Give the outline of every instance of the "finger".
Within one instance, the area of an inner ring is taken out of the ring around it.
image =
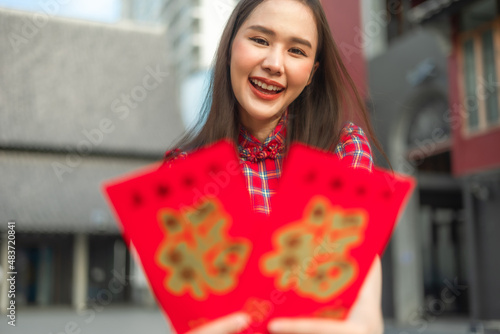
[[[189,332],[189,334],[209,334],[214,333],[227,334],[231,334],[240,332],[246,328],[250,323],[251,319],[246,313],[238,312],[229,315],[218,319],[204,325],[194,330]]]
[[[333,334],[337,333],[346,334],[362,334],[363,330],[362,326],[356,324],[343,321],[338,321],[326,319],[310,319],[304,318],[300,319],[278,318],[271,321],[268,326],[269,331],[274,334]]]

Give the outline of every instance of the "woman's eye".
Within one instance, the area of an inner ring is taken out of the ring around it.
[[[264,45],[268,45],[267,41],[261,38],[251,38],[249,39],[259,44]]]
[[[291,52],[298,55],[306,56],[305,52],[304,52],[300,49],[296,48],[292,48],[291,50],[290,48],[290,52]]]

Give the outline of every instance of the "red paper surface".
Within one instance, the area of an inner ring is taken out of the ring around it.
[[[247,297],[247,291],[238,288],[239,277],[245,274],[247,260],[252,248],[253,226],[251,205],[233,145],[225,141],[193,153],[185,160],[177,160],[171,168],[157,166],[139,175],[128,176],[127,180],[112,181],[104,187],[122,225],[125,239],[134,245],[158,302],[167,314],[178,333],[183,333],[205,322],[241,309]]]
[[[254,241],[254,251],[249,261],[249,266],[258,268],[264,279],[260,279],[251,301],[246,303],[245,310],[253,316],[252,328],[256,332],[267,333],[266,326],[270,319],[277,317],[316,317],[336,319],[346,319],[376,255],[382,253],[389,239],[401,208],[405,203],[414,187],[414,180],[375,168],[372,173],[347,166],[330,153],[296,143],[292,145],[284,165],[278,192],[272,199],[272,215],[258,227],[262,237]],[[241,284],[247,284],[245,276]]]
[[[278,192],[272,199],[272,214],[268,217],[253,212],[249,196],[233,143],[222,141],[192,153],[184,160],[176,160],[170,168],[157,166],[109,183],[104,188],[122,226],[124,238],[134,245],[158,302],[171,321],[177,333],[184,333],[206,322],[240,310],[248,312],[252,318],[252,325],[242,333],[267,333],[266,325],[273,317],[308,316],[342,319],[347,316],[375,256],[382,252],[388,241],[401,206],[414,186],[413,180],[377,169],[372,173],[347,167],[333,155],[301,144],[293,144],[286,159]]]

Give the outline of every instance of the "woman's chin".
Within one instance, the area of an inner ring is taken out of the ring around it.
[[[260,110],[256,111],[252,111],[248,112],[247,113],[246,117],[254,121],[263,122],[268,121],[272,121],[280,117],[281,113],[278,109],[278,111],[274,110],[264,111]]]

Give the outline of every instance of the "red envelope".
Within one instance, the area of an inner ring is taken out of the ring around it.
[[[252,249],[254,222],[250,199],[235,151],[234,145],[226,140],[192,153],[184,160],[175,160],[171,168],[154,166],[139,173],[108,183],[104,188],[122,226],[124,238],[134,245],[157,300],[169,318],[177,333],[184,333],[206,322],[242,309],[249,293],[239,283],[240,277],[247,274],[247,261]]]
[[[344,320],[355,300],[376,255],[382,253],[389,239],[401,208],[408,199],[414,185],[413,179],[375,168],[372,173],[361,169],[354,169],[346,165],[334,155],[302,144],[294,143],[284,164],[282,176],[277,194],[272,199],[272,212],[268,220],[259,224],[261,238],[255,240],[254,249],[249,261],[249,267],[258,267],[261,274],[260,280],[252,282],[258,287],[244,309],[252,315],[253,323],[247,332],[267,333],[266,326],[270,319],[278,317],[318,317]],[[240,283],[248,284],[245,276]]]
[[[109,183],[105,189],[122,225],[124,238],[135,246],[157,300],[179,334],[184,333],[206,322],[242,309],[252,316],[252,325],[241,333],[267,333],[266,325],[273,317],[320,317],[344,319],[355,300],[375,255],[381,253],[388,241],[400,209],[414,186],[413,180],[379,170],[372,173],[346,166],[333,155],[301,144],[293,144],[286,159],[278,193],[272,199],[272,214],[268,217],[254,213],[234,145],[226,140],[191,153],[185,160],[176,160],[170,168],[157,166]]]

